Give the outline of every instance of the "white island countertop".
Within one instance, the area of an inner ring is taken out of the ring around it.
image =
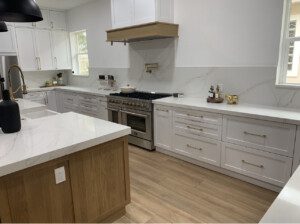
[[[3,134],[0,130],[0,177],[9,174],[55,159],[98,145],[130,134],[131,130],[129,127],[82,115],[71,112],[71,113],[60,114],[53,116],[32,120],[29,119],[22,122],[22,129],[19,133],[9,134]]]
[[[261,223],[300,223],[300,166],[295,172],[287,184],[264,216],[260,222]]]
[[[189,97],[179,98],[169,97],[153,101],[154,104],[181,108],[187,109],[200,110],[206,112],[221,113],[219,114],[238,116],[246,117],[250,118],[259,119],[290,124],[300,125],[300,110],[286,108],[265,106],[261,105],[247,104],[229,105],[225,103],[219,104],[214,104],[208,103],[202,98],[195,98]]]

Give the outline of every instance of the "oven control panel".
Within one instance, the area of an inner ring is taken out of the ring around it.
[[[108,98],[108,103],[110,106],[127,109],[139,110],[148,111],[152,111],[152,103],[151,101],[134,99],[125,99],[112,98]]]

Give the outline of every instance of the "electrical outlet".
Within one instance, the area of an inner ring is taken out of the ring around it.
[[[59,184],[66,181],[66,177],[65,168],[64,166],[56,169],[55,168],[54,174],[55,172],[55,178],[56,184]]]

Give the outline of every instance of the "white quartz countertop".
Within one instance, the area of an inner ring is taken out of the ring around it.
[[[300,167],[299,167],[279,195],[267,212],[260,222],[261,223],[300,223]]]
[[[119,91],[107,90],[100,89],[94,88],[83,87],[67,86],[58,86],[56,87],[36,88],[34,88],[28,89],[28,92],[38,92],[55,90],[66,91],[81,93],[85,93],[90,94],[101,96],[108,96],[109,94],[118,92]]]
[[[27,100],[21,99],[17,99],[17,103],[19,104],[20,112],[21,114],[26,113],[38,111],[44,109],[48,108],[46,106],[46,105],[41,104],[37,103]]]
[[[0,130],[0,177],[39,164],[77,152],[130,134],[131,130],[129,127],[71,112],[34,120],[28,120],[22,121],[22,129],[19,133],[11,134],[3,134]]]
[[[272,107],[260,105],[248,104],[229,105],[225,103],[219,104],[212,104],[208,103],[202,98],[194,98],[190,97],[178,98],[168,97],[170,98],[165,98],[154,101],[154,104],[189,109],[199,110],[203,111],[208,112],[218,113],[227,115],[240,116],[257,119],[261,119],[271,121],[300,125],[300,110],[284,108],[276,107]]]

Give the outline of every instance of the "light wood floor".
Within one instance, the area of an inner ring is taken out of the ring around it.
[[[208,223],[257,223],[262,217],[277,196],[277,193],[258,187],[236,179],[199,167],[156,152],[149,152],[130,146],[130,163],[131,191],[132,203],[126,207],[126,215],[116,222],[123,223],[193,223],[205,222]]]

